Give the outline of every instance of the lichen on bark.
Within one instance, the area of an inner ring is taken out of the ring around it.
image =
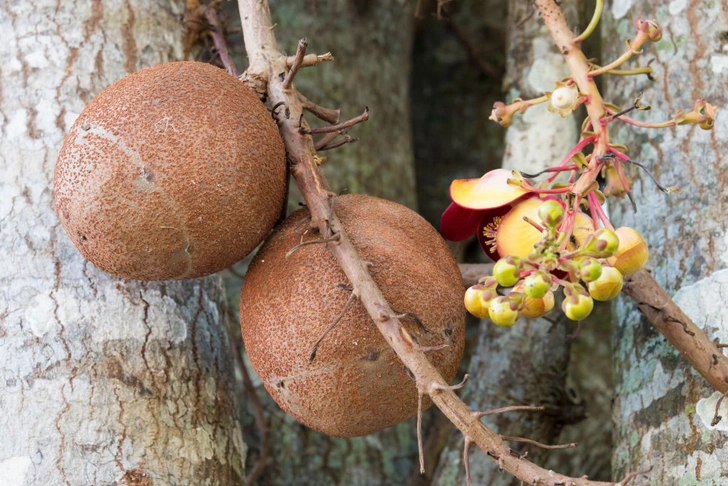
[[[232,393],[232,371],[223,294],[217,277],[185,282],[147,283],[120,280],[103,273],[82,258],[63,231],[52,208],[52,182],[54,163],[65,133],[87,102],[103,88],[126,74],[149,65],[183,58],[179,20],[185,3],[177,0],[160,5],[137,1],[57,2],[39,0],[0,3],[0,31],[4,34],[0,49],[0,173],[0,245],[5,259],[0,267],[0,424],[0,482],[16,486],[43,484],[120,484],[145,477],[154,484],[241,485],[245,450]]]
[[[727,119],[719,115],[713,130],[706,132],[695,126],[679,126],[662,130],[649,130],[613,123],[612,138],[630,147],[630,155],[648,167],[664,185],[678,185],[682,192],[668,195],[661,194],[643,173],[632,171],[637,212],[626,203],[612,205],[613,222],[634,227],[643,234],[651,249],[651,256],[647,266],[657,281],[664,286],[692,320],[707,331],[709,337],[723,340],[728,330],[723,323],[726,285],[722,277],[727,261],[725,190]],[[648,325],[631,302],[620,300],[618,306],[619,321],[614,333],[616,368],[616,397],[613,420],[617,445],[614,457],[614,474],[651,466],[650,484],[723,484],[728,476],[722,466],[728,459],[724,435],[707,427],[697,411],[701,402],[713,393],[712,389],[657,332]],[[635,17],[656,18],[663,28],[663,39],[642,56],[642,60],[653,58],[655,83],[643,78],[609,78],[604,82],[606,98],[625,107],[640,91],[644,91],[643,101],[653,108],[637,119],[661,121],[672,118],[679,109],[691,110],[694,99],[704,98],[720,108],[726,104],[724,54],[725,34],[728,18],[720,2],[615,2],[606,10],[603,32],[607,56],[617,56],[625,46],[616,40],[632,37]]]

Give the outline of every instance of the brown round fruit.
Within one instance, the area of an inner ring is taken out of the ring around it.
[[[252,251],[271,230],[281,211],[286,191],[285,151],[278,130],[266,109],[251,89],[226,72],[211,65],[195,62],[178,62],[154,66],[125,77],[98,94],[83,111],[71,128],[60,151],[54,178],[54,202],[62,224],[72,241],[85,257],[104,271],[126,278],[148,280],[183,279],[205,276],[228,267]]]
[[[250,266],[241,292],[241,325],[245,346],[253,366],[267,389],[280,406],[303,424],[329,435],[347,437],[369,434],[401,422],[417,414],[417,392],[415,384],[360,302],[355,300],[335,327],[321,342],[314,360],[308,361],[312,346],[343,309],[351,293],[347,279],[327,247],[321,244],[304,246],[286,258],[286,253],[301,242],[319,238],[319,234],[309,230],[308,210],[293,213],[266,242]],[[464,288],[458,267],[444,241],[424,219],[404,206],[370,196],[348,195],[337,198],[335,208],[345,230],[362,259],[370,263],[369,271],[395,312],[417,314],[422,325],[410,317],[402,318],[403,325],[421,346],[448,345],[444,349],[426,354],[448,382],[455,377],[463,352],[465,315],[463,304]]]

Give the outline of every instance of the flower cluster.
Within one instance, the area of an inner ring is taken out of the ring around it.
[[[516,99],[510,104],[495,102],[491,118],[503,126],[511,125],[514,116],[538,104],[547,103],[548,110],[563,117],[570,115],[580,104],[587,107],[588,117],[583,124],[579,141],[560,163],[538,174],[530,175],[498,168],[478,179],[454,180],[449,188],[452,202],[442,215],[441,231],[448,240],[462,241],[475,233],[482,250],[496,262],[492,276],[485,276],[465,294],[465,306],[473,314],[504,326],[513,325],[519,316],[538,317],[554,308],[554,291],[563,287],[564,299],[561,308],[568,318],[579,321],[589,315],[596,300],[608,300],[617,296],[622,289],[624,276],[636,271],[646,263],[649,254],[646,242],[636,230],[624,226],[615,230],[602,207],[607,197],[629,195],[632,183],[625,169],[627,164],[644,169],[662,191],[668,193],[678,191],[676,187],[662,187],[643,165],[630,159],[626,147],[613,143],[606,129],[610,123],[617,121],[645,128],[662,128],[692,123],[706,130],[713,129],[716,108],[700,98],[689,112],[680,111],[673,119],[658,123],[648,123],[625,116],[630,112],[648,110],[639,97],[625,110],[603,100],[594,82],[595,77],[603,74],[624,75],[653,74],[650,66],[624,70],[619,67],[641,51],[643,44],[660,41],[662,30],[654,20],[637,19],[635,39],[627,41],[627,49],[619,58],[601,67],[589,61],[584,71],[556,83],[553,90],[531,100]],[[585,34],[572,40],[575,46],[594,29],[601,10],[598,9]],[[536,179],[546,173],[544,180]]]
[[[582,320],[591,313],[594,300],[610,300],[618,295],[623,285],[623,276],[635,272],[646,263],[649,253],[644,239],[633,228],[597,228],[593,219],[582,211],[569,208],[562,199],[549,195],[544,196],[524,189],[520,173],[497,169],[474,181],[454,181],[451,187],[453,202],[443,215],[441,229],[445,237],[455,241],[465,239],[475,232],[482,249],[496,262],[492,275],[483,278],[466,292],[465,305],[469,312],[480,318],[489,317],[496,325],[511,326],[521,316],[534,318],[542,316],[554,307],[554,291],[563,286],[564,298],[561,310],[572,320]],[[511,289],[503,295],[499,295],[498,287]]]

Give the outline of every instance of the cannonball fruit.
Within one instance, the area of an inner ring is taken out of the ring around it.
[[[256,255],[248,271],[242,288],[240,313],[243,339],[252,364],[270,394],[283,409],[305,425],[326,434],[342,437],[360,436],[381,430],[414,416],[417,410],[417,392],[415,383],[358,300],[354,300],[341,319],[322,341],[313,360],[309,356],[313,345],[344,308],[351,293],[351,285],[325,244],[305,245],[286,258],[286,253],[300,243],[320,238],[318,233],[311,230],[308,209],[303,209],[291,215],[271,236]],[[403,325],[420,346],[448,345],[440,350],[427,352],[426,356],[448,382],[455,377],[463,353],[465,313],[463,305],[464,289],[460,272],[446,244],[435,230],[419,215],[399,204],[364,195],[347,195],[336,198],[335,209],[351,241],[387,300],[396,312],[416,314],[420,322],[410,315],[402,318]]]
[[[81,113],[69,131],[59,154],[54,176],[54,203],[61,222],[73,243],[86,258],[104,271],[126,278],[148,280],[184,279],[204,276],[228,267],[251,252],[272,229],[282,210],[286,191],[286,171],[284,147],[276,126],[267,110],[251,89],[225,71],[208,64],[193,62],[177,62],[154,66],[125,77],[99,93]]]

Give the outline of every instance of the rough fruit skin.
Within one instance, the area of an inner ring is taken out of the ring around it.
[[[186,279],[204,276],[228,267],[251,252],[271,230],[281,211],[286,191],[285,151],[278,130],[266,109],[251,89],[221,69],[199,62],[177,62],[154,66],[125,77],[99,93],[82,112],[69,131],[59,154],[54,177],[54,202],[60,220],[74,244],[85,257],[104,271],[126,278],[146,280]]]
[[[351,293],[338,284],[350,285],[328,248],[320,243],[302,247],[286,259],[284,254],[299,243],[319,238],[318,232],[309,229],[308,211],[304,209],[293,214],[267,240],[250,265],[241,292],[240,310],[242,334],[251,363],[267,389],[280,407],[304,424],[326,434],[342,437],[360,436],[386,428],[414,416],[417,409],[417,391],[414,383],[359,301],[354,301],[340,322],[323,340],[313,361],[309,362],[310,348],[344,307]],[[461,360],[464,344],[465,309],[463,305],[464,287],[459,270],[446,244],[435,230],[419,215],[399,204],[364,195],[347,195],[336,198],[335,209],[350,239],[362,259],[370,263],[369,271],[392,307],[400,313],[416,313],[430,332],[424,330],[410,317],[401,321],[421,346],[449,345],[440,351],[427,352],[427,356],[449,383],[454,378]]]

